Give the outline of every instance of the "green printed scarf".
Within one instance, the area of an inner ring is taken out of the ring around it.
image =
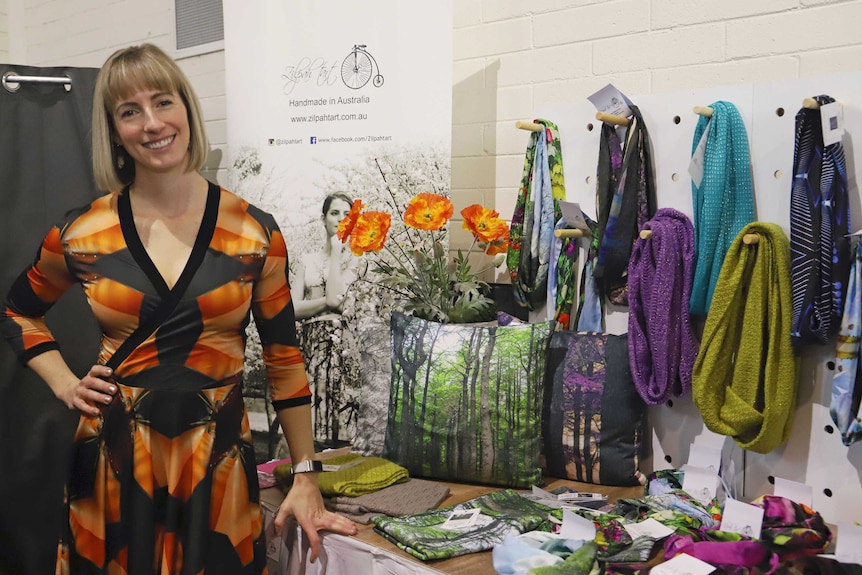
[[[548,120],[538,119],[534,121],[546,128],[540,132],[531,132],[530,141],[526,151],[524,167],[520,188],[511,222],[507,264],[516,301],[522,306],[532,309],[546,303],[548,274],[554,226],[561,216],[558,200],[565,200],[565,194],[561,149],[557,126]]]

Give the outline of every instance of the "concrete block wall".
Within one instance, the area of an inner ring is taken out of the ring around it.
[[[3,8],[5,4],[15,4],[17,20],[9,24],[14,46],[22,46],[20,50],[14,50],[5,61],[35,66],[58,66],[99,67],[112,52],[125,46],[147,42],[158,45],[170,54],[175,55],[173,29],[173,0],[0,0],[0,54],[3,49]],[[212,149],[204,170],[205,177],[225,182],[226,121],[224,57],[223,50],[210,53],[177,59],[191,81],[202,104]]]
[[[742,83],[773,81],[862,69],[862,39],[856,27],[862,16],[862,0],[533,0],[453,0],[453,78],[452,193],[457,209],[476,202],[495,207],[505,218],[511,217],[523,164],[526,133],[514,128],[516,119],[531,119],[536,108],[556,103],[582,100],[610,81],[630,96]],[[154,42],[171,52],[173,0],[0,0],[0,56],[9,45],[24,47],[10,54],[11,61],[33,65],[99,66],[115,48],[144,41]],[[214,150],[207,164],[207,176],[226,182],[225,84],[223,51],[179,60],[201,97]],[[452,248],[468,247],[469,237],[456,222],[452,229]],[[7,4],[14,5],[19,21],[9,22]],[[3,34],[18,35],[12,43]]]
[[[555,103],[581,101],[609,82],[630,96],[737,84],[775,81],[862,70],[862,41],[857,24],[862,16],[862,0],[585,0],[459,0],[454,3],[453,42],[453,197],[478,198],[495,205],[504,217],[511,217],[521,175],[528,134],[513,127],[517,119],[532,119],[535,110]]]
[[[7,10],[7,0],[0,0],[0,62],[9,62],[9,18]]]

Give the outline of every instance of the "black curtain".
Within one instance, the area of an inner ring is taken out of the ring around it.
[[[90,125],[96,68],[40,68],[0,64],[0,74],[11,73],[18,76],[70,77],[71,89],[59,84],[21,82],[14,91],[0,86],[0,263],[0,300],[4,300],[13,281],[34,259],[43,237],[68,209],[83,205],[100,195],[92,179],[90,153]],[[9,346],[0,342],[0,573],[21,575],[54,573],[57,541],[64,517],[63,486],[68,475],[70,447],[78,416],[55,397],[46,384],[30,370],[18,363]],[[76,374],[83,375],[97,359],[99,332],[80,288],[71,289],[48,314],[47,321],[60,344],[63,354]]]

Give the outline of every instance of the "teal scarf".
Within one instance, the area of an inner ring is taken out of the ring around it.
[[[706,319],[700,352],[695,362],[692,378],[692,395],[706,427],[715,433],[732,436],[741,447],[760,453],[768,453],[785,441],[790,433],[796,397],[798,365],[791,342],[792,305],[790,287],[790,241],[777,223],[754,222],[743,228],[731,244],[717,280],[711,307]],[[742,241],[745,234],[759,235],[758,244],[748,245]]]
[[[740,229],[755,219],[755,208],[747,134],[742,118],[734,105],[728,102],[719,101],[712,104],[713,114],[711,118],[701,116],[695,130],[692,146],[693,155],[703,135],[708,130],[707,140],[703,164],[704,172],[700,187],[692,183],[696,260],[690,307],[691,314],[707,315],[725,255]]]

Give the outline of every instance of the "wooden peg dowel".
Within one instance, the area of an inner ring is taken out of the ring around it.
[[[564,238],[576,238],[583,237],[584,233],[581,229],[559,229],[554,231],[555,237]]]
[[[713,108],[706,106],[695,106],[692,111],[696,114],[707,117],[712,117],[714,112]]]
[[[816,110],[820,108],[820,106],[816,99],[808,97],[810,98],[804,98],[802,104],[803,108],[809,109]]]
[[[650,229],[644,229],[639,232],[639,237],[644,240],[649,239],[653,236],[653,231]]]
[[[540,124],[534,122],[530,122],[518,120],[516,123],[516,128],[536,132],[541,132],[544,130],[544,126]]]
[[[759,235],[755,234],[745,234],[743,237],[743,243],[747,245],[754,245],[759,243]]]
[[[595,117],[598,120],[605,123],[617,125],[622,126],[627,126],[630,124],[630,120],[625,117],[609,114],[602,112],[597,112]]]

